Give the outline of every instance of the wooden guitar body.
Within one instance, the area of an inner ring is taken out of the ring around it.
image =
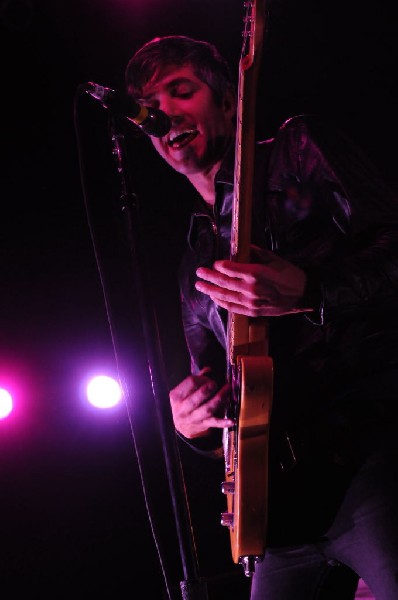
[[[254,562],[264,554],[265,547],[267,516],[268,472],[268,453],[269,429],[272,399],[272,360],[267,356],[243,356],[238,361],[240,395],[238,425],[225,431],[224,448],[229,450],[226,461],[224,491],[227,495],[227,513],[223,515],[223,522],[229,520],[231,547],[233,562],[242,563],[246,574],[250,575],[254,567]]]

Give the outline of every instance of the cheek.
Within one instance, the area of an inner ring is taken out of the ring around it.
[[[218,111],[218,112],[214,114],[213,118],[210,120],[208,119],[204,121],[206,129],[214,135],[218,135],[227,133],[230,128],[230,124],[225,115],[222,111]]]

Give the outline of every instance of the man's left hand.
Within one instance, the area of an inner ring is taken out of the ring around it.
[[[277,316],[311,310],[310,306],[306,309],[301,307],[307,279],[305,272],[291,263],[279,257],[269,250],[261,250],[261,263],[240,263],[228,260],[220,260],[215,262],[212,269],[201,267],[197,269],[196,274],[200,279],[195,285],[197,290],[210,296],[216,304],[232,312],[253,317],[266,316]]]

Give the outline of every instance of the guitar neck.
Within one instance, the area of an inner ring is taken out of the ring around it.
[[[261,61],[265,15],[265,1],[253,1],[246,2],[247,13],[245,18],[244,43],[239,68],[236,144],[235,149],[234,192],[232,216],[231,243],[231,261],[242,262],[250,262],[251,225],[256,124],[256,107],[257,85]],[[249,318],[235,313],[230,313],[228,327],[228,346],[230,364],[234,364],[238,355],[250,353],[251,336],[251,330]]]

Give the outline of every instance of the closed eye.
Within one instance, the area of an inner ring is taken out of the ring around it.
[[[189,99],[193,96],[194,92],[193,91],[183,92],[178,92],[178,91],[174,93],[171,96],[183,99]]]

